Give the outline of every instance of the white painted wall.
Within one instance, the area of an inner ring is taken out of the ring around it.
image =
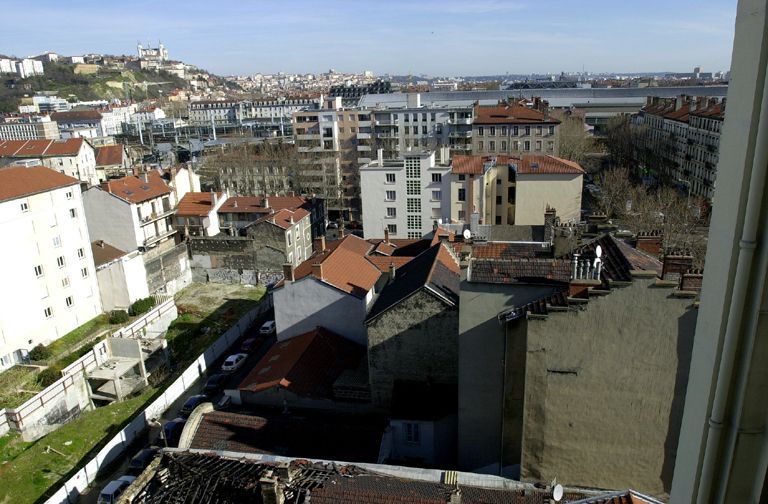
[[[363,321],[366,314],[365,301],[337,289],[309,275],[295,282],[285,282],[284,286],[273,292],[277,337],[279,341],[288,339],[310,331],[320,326],[358,343],[363,345],[367,344],[366,330]]]
[[[84,140],[81,149],[76,156],[47,157],[42,158],[42,164],[50,168],[78,179],[91,185],[97,185],[99,181],[96,169],[95,150]]]
[[[582,175],[552,174],[518,174],[516,186],[515,225],[543,225],[545,209],[549,206],[557,210],[557,216],[564,222],[577,222],[581,220]]]
[[[97,270],[97,276],[103,309],[107,311],[118,309],[127,310],[133,302],[149,296],[149,291],[146,276],[146,272],[142,255],[135,251],[101,267]]]
[[[98,315],[102,311],[84,208],[79,186],[75,185],[0,203],[0,234],[13,239],[12,246],[3,247],[0,263],[4,287],[0,291],[0,368],[9,366],[14,361],[12,354],[20,350],[28,350],[40,343],[46,344],[62,336]],[[37,277],[34,268],[39,265],[43,269],[42,277]],[[56,260],[60,257],[64,257],[64,266],[59,267]],[[50,308],[53,314],[46,319],[45,308]],[[25,212],[20,208],[22,202],[27,204],[29,210]],[[73,306],[66,306],[67,297],[72,297]],[[70,216],[70,210],[75,210],[75,217]]]
[[[102,240],[115,247],[126,252],[131,252],[143,244],[144,238],[141,232],[137,213],[129,203],[98,187],[92,187],[83,193],[83,198],[89,233],[93,241]]]

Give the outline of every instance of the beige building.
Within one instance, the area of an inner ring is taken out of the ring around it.
[[[49,116],[10,116],[0,119],[0,140],[20,140],[55,139],[59,139],[59,132],[58,125],[55,121],[51,121]]]
[[[486,154],[490,155],[503,154],[517,155],[530,153],[558,155],[558,128],[560,121],[549,116],[548,102],[535,98],[533,102],[509,102],[501,101],[496,105],[491,106],[475,105],[472,133],[472,153],[477,154]]]
[[[341,107],[341,97],[325,99],[320,110],[303,111],[294,113],[292,118],[294,135],[299,157],[300,168],[298,176],[294,179],[295,188],[303,192],[324,194],[327,199],[328,219],[333,220],[342,219],[346,221],[360,219],[360,190],[358,166],[358,156],[370,157],[371,146],[369,142],[370,134],[365,138],[358,137],[358,129],[363,121],[370,129],[370,115]]]
[[[453,157],[451,170],[450,222],[472,224],[474,218],[478,220],[474,224],[505,225],[544,225],[544,214],[548,208],[555,209],[562,222],[578,222],[581,216],[581,199],[584,170],[577,163],[548,155],[526,155],[518,157],[503,155],[495,156],[457,155]]]

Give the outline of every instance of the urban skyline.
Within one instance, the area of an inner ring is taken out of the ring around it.
[[[734,2],[692,1],[677,2],[675,20],[668,19],[669,8],[657,1],[640,4],[620,4],[595,1],[585,6],[556,0],[542,6],[526,0],[512,2],[488,0],[466,4],[455,1],[357,5],[339,0],[321,10],[309,2],[237,4],[222,1],[214,13],[201,2],[152,4],[137,1],[127,13],[124,7],[86,1],[74,8],[47,1],[32,5],[12,0],[3,7],[8,16],[53,17],[74,26],[64,41],[57,34],[43,32],[29,38],[26,27],[18,23],[4,28],[7,38],[0,52],[21,57],[52,51],[67,55],[100,52],[108,54],[134,54],[136,43],[161,40],[170,50],[171,59],[180,60],[221,75],[264,73],[321,73],[333,68],[342,72],[372,70],[377,74],[486,75],[574,72],[583,70],[598,73],[688,71],[695,65],[709,71],[729,70],[734,21]]]

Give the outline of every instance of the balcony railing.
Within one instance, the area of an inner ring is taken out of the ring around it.
[[[176,229],[167,229],[164,233],[151,237],[145,239],[144,244],[146,246],[150,246],[158,242],[171,236],[177,232]]]
[[[153,212],[149,215],[143,216],[141,219],[141,223],[143,224],[155,221],[161,219],[170,215],[174,213],[175,209],[167,209],[169,210],[164,210],[160,212]]]

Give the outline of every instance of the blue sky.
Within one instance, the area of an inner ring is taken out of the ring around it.
[[[0,53],[26,57],[49,50],[66,55],[87,53],[134,54],[137,41],[163,41],[172,57],[220,74],[291,72],[352,71],[372,70],[378,74],[477,75],[588,70],[593,72],[690,71],[698,64],[706,71],[728,70],[730,63],[737,0],[463,0],[299,0],[265,1],[255,0],[69,1],[2,0],[2,20],[0,24]]]

